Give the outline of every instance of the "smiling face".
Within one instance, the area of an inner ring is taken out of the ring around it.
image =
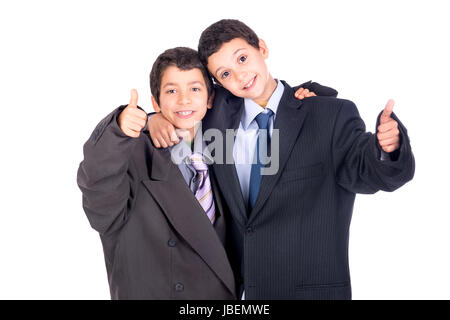
[[[206,113],[207,109],[212,108],[208,101],[208,93],[206,84],[202,72],[197,68],[186,70],[181,70],[175,66],[169,66],[164,71],[161,79],[161,83],[159,101],[159,105],[152,95],[152,102],[156,112],[161,112],[167,120],[171,122],[175,127],[188,130],[193,138],[194,135],[194,125],[202,120]]]
[[[271,76],[264,61],[268,56],[268,50],[263,40],[259,40],[259,49],[252,46],[243,39],[237,38],[223,44],[218,51],[208,57],[208,70],[220,83],[224,87],[236,96],[255,100],[256,102],[261,101],[268,101],[277,85],[276,81]]]

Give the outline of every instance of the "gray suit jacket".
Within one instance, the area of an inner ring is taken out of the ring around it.
[[[177,166],[171,161],[169,149],[155,149],[147,132],[142,132],[139,138],[131,138],[122,133],[117,123],[117,117],[125,106],[121,106],[102,120],[84,146],[84,159],[79,166],[77,181],[83,195],[83,207],[92,227],[99,232],[103,245],[108,277],[112,299],[236,299],[234,277],[224,247],[226,240],[224,212],[224,204],[213,173],[211,179],[216,207],[216,222],[213,226],[183,178]]]

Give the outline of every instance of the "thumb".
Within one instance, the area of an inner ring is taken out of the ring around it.
[[[393,99],[390,99],[387,103],[381,115],[380,119],[380,123],[384,123],[388,121],[390,119],[393,109],[395,103]]]
[[[137,108],[138,100],[138,93],[136,89],[132,89],[131,92],[130,102],[129,102],[128,106],[132,107]]]

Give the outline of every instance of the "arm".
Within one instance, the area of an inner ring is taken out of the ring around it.
[[[130,129],[134,125],[124,120],[131,109],[134,109],[130,112],[146,117],[145,112],[134,107],[135,106],[121,106],[112,112],[99,123],[91,136],[84,146],[84,159],[80,164],[77,176],[77,183],[83,194],[82,200],[84,210],[92,227],[103,235],[110,234],[117,230],[125,223],[129,211],[133,207],[138,183],[136,170],[130,158],[139,136],[138,132]],[[135,129],[145,126],[145,122],[137,121]]]
[[[360,117],[357,108],[353,102],[347,100],[343,100],[335,121],[333,134],[332,151],[335,174],[338,183],[344,188],[353,193],[374,193],[380,190],[389,191],[393,191],[412,179],[414,175],[415,163],[406,129],[403,125],[393,113],[391,115],[398,123],[400,142],[396,159],[390,158],[383,160],[380,159],[381,148],[376,135],[369,132],[365,132],[365,125],[363,121]]]

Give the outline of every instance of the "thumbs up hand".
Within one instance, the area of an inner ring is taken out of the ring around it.
[[[147,114],[141,109],[137,108],[138,98],[138,94],[136,89],[132,89],[130,101],[127,107],[123,110],[119,116],[118,121],[119,126],[123,133],[128,136],[135,138],[139,137],[141,130],[145,127],[147,119]]]
[[[377,135],[378,141],[383,150],[388,153],[392,152],[399,148],[400,140],[398,126],[398,122],[391,118],[394,105],[394,100],[390,99],[387,103],[380,117],[380,123],[377,129]]]

